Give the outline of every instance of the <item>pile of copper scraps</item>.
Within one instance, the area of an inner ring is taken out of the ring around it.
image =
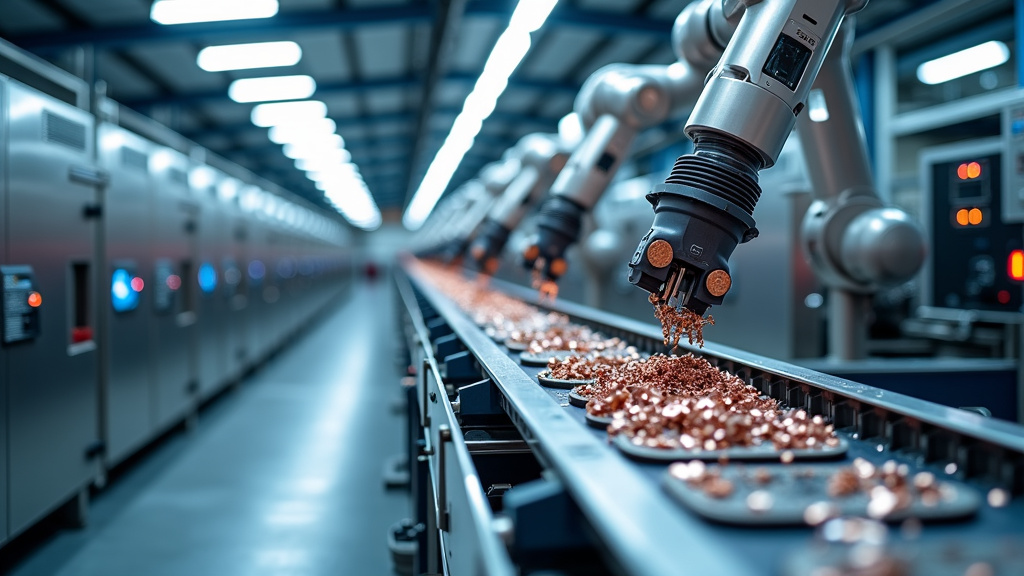
[[[544,312],[533,306],[465,278],[458,272],[441,266],[420,262],[417,267],[441,291],[447,295],[489,335],[503,340],[508,339],[528,345],[528,351],[535,354],[556,350],[567,350],[580,353],[615,351],[629,352],[627,343],[618,338],[609,338],[587,326],[570,322],[566,315],[553,312]]]
[[[859,494],[866,494],[869,498],[867,513],[869,517],[876,519],[884,518],[892,513],[909,507],[917,498],[923,506],[937,506],[940,502],[952,500],[956,497],[956,489],[952,484],[939,481],[933,473],[925,471],[911,475],[909,466],[892,460],[887,461],[881,466],[876,466],[862,458],[856,458],[850,466],[842,468],[828,479],[828,492],[831,497],[838,498]]]
[[[596,353],[584,355],[574,355],[562,358],[554,357],[547,364],[547,377],[555,379],[571,381],[592,381],[601,373],[606,373],[616,367],[622,366],[641,357],[633,348],[627,348],[623,354],[615,353],[610,354],[604,353]]]
[[[610,435],[625,435],[633,444],[654,448],[713,451],[726,448],[756,446],[769,443],[778,450],[807,449],[839,445],[832,426],[820,416],[810,416],[805,410],[782,410],[774,399],[761,397],[758,391],[735,376],[712,366],[707,360],[690,355],[678,357],[655,355],[645,359],[635,360],[597,372],[594,383],[576,387],[577,394],[590,398],[586,409],[592,416],[612,418],[608,430]]]
[[[678,346],[679,342],[685,333],[690,345],[696,344],[700,347],[704,347],[703,328],[707,325],[714,325],[714,320],[712,316],[703,317],[688,308],[676,308],[661,301],[653,292],[648,298],[654,307],[654,314],[661,324],[664,344],[669,345],[674,349]]]

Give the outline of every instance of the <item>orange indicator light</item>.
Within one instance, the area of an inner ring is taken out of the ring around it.
[[[981,165],[977,162],[970,162],[967,166],[966,170],[968,179],[973,179],[979,177],[981,174]]]
[[[968,220],[971,225],[979,225],[983,220],[983,215],[981,210],[977,208],[971,208],[968,213]]]
[[[40,293],[36,292],[31,292],[28,297],[27,302],[30,307],[34,308],[38,308],[42,303],[42,298]]]
[[[963,208],[958,210],[956,214],[956,222],[961,226],[967,226],[969,223],[969,209]]]
[[[1017,249],[1011,252],[1008,259],[1007,270],[1009,277],[1014,280],[1020,281],[1024,281],[1024,250]]]
[[[967,164],[963,163],[958,166],[957,171],[957,175],[960,180],[965,180],[968,178],[967,171]]]

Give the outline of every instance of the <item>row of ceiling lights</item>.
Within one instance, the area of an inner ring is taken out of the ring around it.
[[[327,107],[323,102],[309,99],[316,91],[315,79],[305,75],[284,75],[270,77],[239,79],[232,82],[228,91],[229,98],[240,103],[258,103],[251,112],[251,121],[258,127],[269,128],[268,136],[274,143],[283,145],[283,151],[324,193],[325,199],[352,224],[363,229],[371,230],[381,226],[381,214],[349,153],[344,147],[344,140],[336,132],[336,123],[327,117]],[[151,19],[160,24],[168,25],[201,22],[266,18],[277,15],[278,0],[156,0],[151,7]],[[197,56],[197,65],[204,70],[213,72],[248,69],[293,66],[301,60],[302,50],[296,42],[278,41],[247,44],[205,47]]]

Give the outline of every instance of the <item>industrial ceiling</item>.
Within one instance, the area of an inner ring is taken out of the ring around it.
[[[268,19],[161,26],[150,21],[150,0],[5,0],[0,32],[3,38],[71,70],[105,81],[110,97],[165,124],[203,146],[300,195],[322,204],[322,194],[267,137],[267,130],[249,122],[252,105],[229,101],[227,88],[234,79],[282,74],[310,74],[317,82],[315,98],[323,101],[384,215],[400,213],[441,144],[516,5],[513,0],[280,0],[280,13]],[[613,62],[666,64],[675,60],[669,41],[672,22],[687,0],[561,0],[542,29],[533,35],[533,45],[450,183],[453,187],[474,176],[485,163],[495,160],[526,133],[556,131],[558,120],[570,111],[579,86],[595,69]],[[302,46],[302,60],[293,67],[206,73],[196,65],[197,52],[205,46],[288,39]],[[906,0],[873,1],[858,17],[858,30],[872,30],[925,3]]]

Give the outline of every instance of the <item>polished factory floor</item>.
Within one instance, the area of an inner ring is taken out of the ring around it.
[[[386,542],[387,526],[410,514],[406,491],[386,491],[380,478],[385,459],[402,449],[402,419],[392,408],[398,393],[398,369],[395,364],[394,299],[389,282],[354,286],[351,296],[325,316],[313,329],[262,368],[239,388],[200,413],[198,427],[165,440],[94,499],[87,529],[63,531],[26,557],[11,574],[18,575],[54,574],[64,576],[141,576],[390,574],[391,568]]]

